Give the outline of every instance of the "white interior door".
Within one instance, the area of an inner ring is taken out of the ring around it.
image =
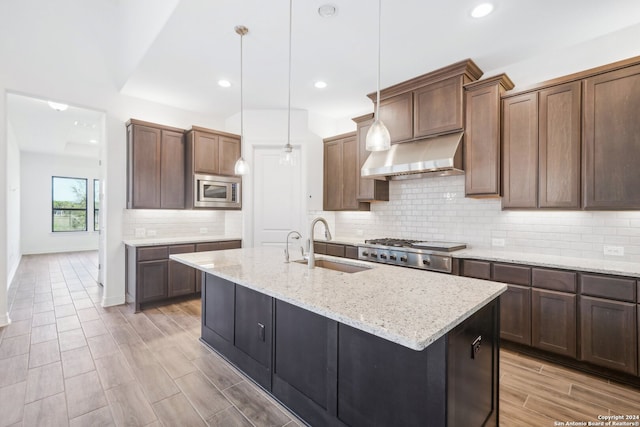
[[[293,155],[295,160],[294,165],[280,165],[280,157],[283,147],[262,147],[256,146],[254,150],[254,161],[255,165],[253,201],[254,210],[253,214],[254,220],[254,246],[279,246],[283,248],[288,231],[295,230],[304,233],[301,228],[304,196],[302,183],[300,147],[294,147]]]

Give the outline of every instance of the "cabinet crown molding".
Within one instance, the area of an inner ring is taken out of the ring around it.
[[[507,74],[503,73],[498,75],[486,78],[469,83],[465,84],[464,87],[465,90],[476,89],[481,88],[487,86],[491,86],[495,84],[500,84],[505,90],[509,90],[514,89],[515,85],[511,79],[509,78]]]

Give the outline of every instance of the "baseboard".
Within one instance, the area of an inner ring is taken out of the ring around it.
[[[120,305],[125,304],[126,300],[124,295],[120,296],[116,296],[107,298],[108,297],[103,297],[101,305],[103,306],[101,307],[108,307]]]
[[[11,324],[11,320],[8,313],[7,312],[4,316],[0,316],[0,327],[9,326],[7,325]]]
[[[22,254],[21,253],[18,257],[17,262],[12,266],[10,266],[10,269],[8,275],[7,281],[10,285],[11,286],[12,284],[20,264],[22,256]]]

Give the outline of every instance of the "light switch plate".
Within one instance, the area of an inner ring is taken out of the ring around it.
[[[624,247],[620,246],[604,245],[604,255],[617,256],[624,256]]]
[[[141,238],[146,236],[146,232],[145,228],[135,228],[135,237]]]
[[[208,228],[204,227],[201,227],[200,230],[200,234],[207,234],[208,232]]]
[[[155,237],[157,233],[156,234],[156,230],[147,230],[147,236],[151,237]]]
[[[505,245],[505,239],[501,238],[492,238],[492,246],[495,247],[504,247]]]

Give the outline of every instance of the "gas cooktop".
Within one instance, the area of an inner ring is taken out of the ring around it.
[[[388,238],[381,239],[367,239],[364,244],[358,244],[358,259],[394,265],[448,273],[452,273],[452,261],[449,252],[466,248],[466,244],[462,243],[431,241],[425,241],[404,239]]]

